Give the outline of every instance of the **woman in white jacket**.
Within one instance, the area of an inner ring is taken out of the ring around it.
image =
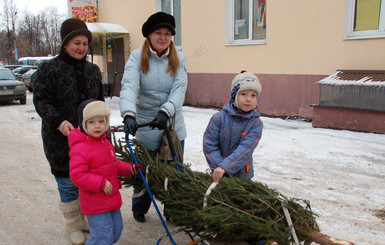
[[[136,139],[144,144],[146,148],[152,151],[158,151],[161,136],[168,122],[170,117],[175,117],[175,129],[183,147],[187,134],[182,111],[182,107],[184,100],[187,87],[187,73],[185,63],[185,55],[176,50],[172,38],[175,34],[175,20],[173,16],[163,12],[157,12],[149,17],[142,27],[142,33],[146,40],[140,48],[132,52],[129,59],[126,64],[122,82],[122,87],[120,95],[120,109],[121,115],[124,119],[124,129],[126,134],[136,135]],[[145,216],[151,204],[151,200],[146,193],[134,193],[132,209],[134,217],[138,222],[145,222]],[[152,128],[148,127],[138,128],[138,123],[147,123],[152,122]]]

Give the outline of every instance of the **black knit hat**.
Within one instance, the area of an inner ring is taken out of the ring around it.
[[[147,38],[152,32],[162,27],[167,28],[171,31],[172,35],[175,35],[175,20],[173,16],[169,14],[162,12],[157,12],[149,17],[142,27],[142,32],[143,36]]]
[[[92,40],[92,34],[88,29],[86,23],[79,19],[73,18],[71,18],[64,21],[61,26],[61,41],[62,39],[61,45],[62,47],[66,44],[74,37],[78,35],[83,35],[87,36],[89,44]]]
[[[99,100],[93,99],[89,99],[84,101],[79,105],[78,112],[78,123],[79,127],[83,132],[88,133],[86,129],[86,124],[87,120],[91,119],[92,117],[101,116],[105,117],[106,123],[106,130],[107,130],[109,126],[109,122],[110,112],[108,105],[104,102]]]

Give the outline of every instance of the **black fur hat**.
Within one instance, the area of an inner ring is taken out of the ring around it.
[[[143,36],[147,38],[152,32],[162,27],[167,28],[171,31],[172,35],[175,35],[175,19],[172,15],[162,12],[157,12],[149,17],[142,27],[142,32]]]
[[[74,37],[78,35],[83,35],[87,36],[89,44],[92,40],[92,34],[88,29],[86,23],[79,19],[73,18],[71,18],[66,20],[62,23],[60,33],[61,31],[61,45],[62,47],[66,44]]]

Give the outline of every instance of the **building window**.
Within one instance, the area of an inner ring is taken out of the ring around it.
[[[226,44],[262,44],[266,43],[266,0],[226,0]]]
[[[158,0],[157,3],[157,10],[160,11],[173,15],[175,19],[176,25],[176,34],[173,39],[175,44],[177,47],[181,47],[181,0]]]
[[[346,5],[345,36],[346,39],[354,39],[377,38],[385,38],[385,0],[347,0]]]

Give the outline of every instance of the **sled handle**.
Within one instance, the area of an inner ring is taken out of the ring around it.
[[[144,174],[140,168],[138,168],[139,172],[146,189],[147,189],[147,193],[149,196],[154,206],[159,217],[169,239],[172,244],[172,245],[176,245],[176,244],[173,239],[163,218],[156,203],[148,184],[144,175]],[[132,148],[128,138],[128,134],[126,134],[126,143],[133,158],[135,165],[139,165],[138,161]],[[140,125],[143,126],[143,125],[144,124]]]
[[[153,125],[152,122],[148,122],[146,123],[138,124],[138,126],[137,124],[138,128],[149,126],[152,126]]]

